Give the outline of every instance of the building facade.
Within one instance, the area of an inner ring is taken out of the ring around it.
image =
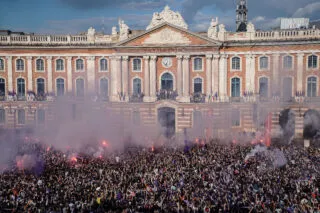
[[[320,29],[283,30],[273,31],[256,31],[252,23],[248,23],[245,32],[227,32],[223,24],[218,24],[218,19],[213,19],[206,33],[191,32],[180,14],[167,7],[160,13],[155,13],[149,26],[144,32],[131,30],[124,22],[120,20],[118,30],[114,27],[111,35],[98,34],[91,27],[85,35],[0,35],[0,125],[4,128],[21,128],[31,124],[44,125],[55,116],[50,108],[55,105],[61,96],[68,97],[71,106],[81,108],[81,101],[89,98],[97,107],[110,108],[123,113],[130,118],[146,125],[156,125],[159,121],[159,114],[168,113],[174,115],[173,129],[178,132],[196,125],[196,119],[207,117],[213,118],[207,128],[219,129],[218,121],[230,119],[230,128],[241,131],[251,131],[258,128],[265,120],[266,114],[261,111],[272,113],[273,131],[279,127],[279,115],[282,110],[289,108],[294,111],[296,136],[301,136],[303,132],[303,114],[309,109],[318,109],[316,100],[320,93],[319,81],[320,77]]]

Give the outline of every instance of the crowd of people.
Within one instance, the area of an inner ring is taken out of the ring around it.
[[[107,152],[98,157],[91,157],[79,154],[73,157],[72,152],[62,152],[41,144],[25,143],[21,146],[18,154],[34,154],[40,163],[35,163],[32,168],[25,169],[15,166],[0,174],[0,212],[79,213],[86,212],[90,213],[109,212],[291,212],[306,212],[315,213],[320,211],[320,149],[298,147],[293,145],[279,148],[286,158],[286,164],[276,167],[259,155],[247,157],[254,147],[250,145],[223,144],[219,141],[192,143],[179,148],[131,148],[121,153]],[[267,150],[272,151],[275,147],[271,147]]]

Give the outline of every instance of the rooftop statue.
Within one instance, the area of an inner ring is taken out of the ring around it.
[[[119,20],[119,27],[120,39],[119,37],[120,41],[122,41],[128,39],[129,35],[129,29],[128,25],[125,24],[123,20]]]
[[[148,30],[152,28],[165,22],[175,25],[182,28],[188,29],[188,26],[179,12],[175,12],[171,10],[169,6],[166,6],[162,12],[161,13],[157,13],[157,12],[153,14],[153,17],[150,24],[149,25],[146,29]]]

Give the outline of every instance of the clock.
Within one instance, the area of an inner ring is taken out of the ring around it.
[[[172,66],[172,59],[168,57],[166,57],[162,59],[162,63],[163,67],[168,68]]]

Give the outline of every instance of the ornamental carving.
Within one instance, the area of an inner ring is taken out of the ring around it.
[[[151,34],[149,38],[148,38],[142,43],[145,44],[190,44],[191,42],[188,38],[184,36],[180,33],[170,29],[166,28],[158,32]]]
[[[169,23],[182,28],[187,29],[188,29],[188,26],[179,12],[175,12],[171,10],[169,6],[166,6],[162,12],[160,13],[154,13],[151,22],[147,28],[145,29],[148,30],[157,26],[165,22]]]

